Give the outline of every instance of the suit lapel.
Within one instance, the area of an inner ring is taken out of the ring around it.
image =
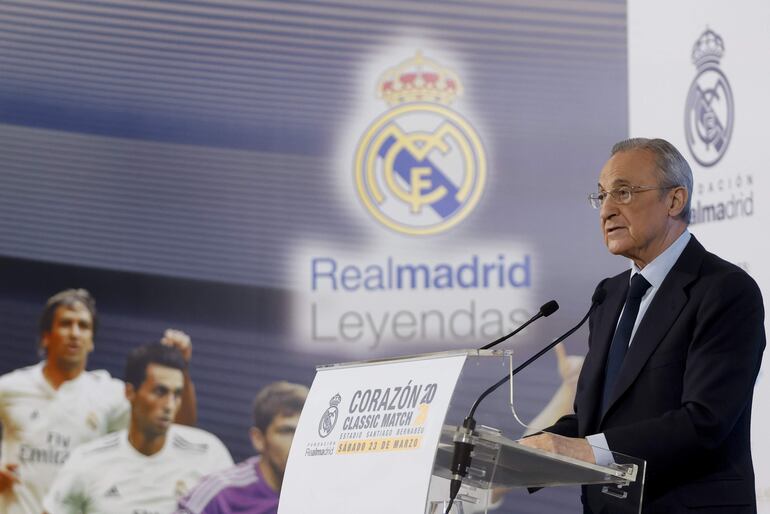
[[[696,279],[705,251],[693,236],[680,257],[667,275],[653,299],[637,329],[621,368],[618,379],[608,405],[607,413],[614,404],[634,382],[648,360],[678,317],[688,299],[686,287]]]

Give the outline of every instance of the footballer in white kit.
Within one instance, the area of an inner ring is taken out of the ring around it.
[[[174,512],[178,499],[187,493],[204,475],[230,467],[233,463],[229,453],[218,438],[203,430],[172,424],[181,406],[185,385],[186,362],[180,350],[157,342],[139,346],[128,354],[125,375],[125,393],[130,406],[130,418],[128,430],[109,435],[77,448],[59,472],[43,502],[44,510],[49,514],[169,514]]]
[[[164,447],[156,454],[147,456],[139,452],[129,443],[127,431],[113,433],[76,449],[60,473],[44,503],[47,514],[169,514],[176,510],[177,500],[193,488],[204,475],[225,469],[233,465],[230,454],[218,438],[202,430],[173,424],[169,429]]]
[[[3,430],[0,464],[12,463],[16,465],[16,474],[23,479],[13,486],[12,494],[0,494],[0,511],[4,514],[39,514],[42,510],[42,500],[57,473],[75,447],[104,435],[128,424],[129,404],[125,397],[123,382],[112,378],[106,371],[84,372],[74,379],[66,381],[56,390],[46,381],[42,373],[43,363],[14,371],[0,378],[0,420]]]
[[[111,377],[106,371],[86,371],[87,358],[94,347],[93,337],[97,318],[95,302],[88,291],[81,289],[69,289],[49,297],[40,319],[40,350],[45,351],[45,360],[39,364],[16,370],[0,377],[0,423],[2,427],[2,444],[0,452],[0,514],[41,514],[42,502],[56,475],[75,447],[114,431],[127,427],[129,423],[129,406],[124,382]],[[167,330],[162,340],[164,344],[176,347],[187,363],[191,354],[190,338],[181,331]],[[185,408],[179,409],[177,421],[190,425],[195,422],[195,408],[194,387],[189,386],[189,375],[185,373]]]

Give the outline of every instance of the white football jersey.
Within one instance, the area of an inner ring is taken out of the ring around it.
[[[57,477],[50,491],[44,500],[45,511],[50,514],[169,514],[176,510],[177,500],[194,487],[203,476],[232,466],[233,462],[228,450],[216,436],[200,429],[173,424],[168,431],[166,441],[162,450],[151,456],[142,455],[129,443],[127,431],[119,431],[77,448]]]
[[[125,397],[124,383],[101,370],[81,373],[77,378],[64,382],[57,391],[43,377],[43,363],[16,370],[0,377],[0,422],[2,426],[2,448],[0,452],[0,465],[17,464],[20,482],[0,497],[0,514],[41,514],[42,501],[57,473],[75,447],[127,426],[130,406]]]

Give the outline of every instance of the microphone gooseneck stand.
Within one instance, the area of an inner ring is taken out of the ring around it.
[[[454,438],[454,451],[451,470],[452,476],[450,483],[450,498],[445,514],[449,513],[462,484],[462,479],[467,475],[467,471],[471,461],[471,453],[473,449],[472,437],[476,424],[474,416],[475,412],[482,400],[495,390],[510,380],[515,375],[578,330],[588,319],[594,308],[603,302],[607,292],[602,288],[598,288],[592,298],[592,303],[588,311],[579,323],[545,347],[496,383],[483,392],[472,406],[462,425],[458,430]]]

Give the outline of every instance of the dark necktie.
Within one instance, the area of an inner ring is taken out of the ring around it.
[[[602,412],[606,411],[616,381],[630,342],[631,336],[639,310],[642,297],[651,285],[641,274],[637,273],[632,277],[623,312],[612,340],[607,361],[602,401]]]

